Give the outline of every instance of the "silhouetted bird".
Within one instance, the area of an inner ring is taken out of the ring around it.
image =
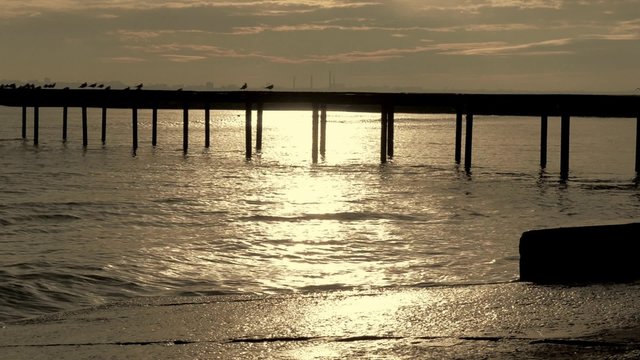
[[[69,87],[64,87],[63,90],[69,90]]]
[[[184,89],[182,88],[178,88],[177,91],[181,91]]]
[[[101,84],[97,85],[97,88],[103,88],[104,86],[104,84]]]
[[[143,84],[141,83],[137,85],[136,84],[136,89],[139,90],[143,87]]]
[[[93,84],[89,85],[89,87],[94,88],[97,86],[97,83],[91,83]]]
[[[123,90],[130,90],[130,87],[127,87]]]
[[[243,90],[247,89],[247,83],[244,83],[240,89]]]
[[[105,90],[110,90],[111,88],[111,86],[107,86],[106,85]]]
[[[86,88],[87,86],[87,82],[82,83],[79,87],[82,88]]]
[[[269,84],[269,85],[264,88],[266,89],[271,90],[275,87],[274,86],[273,84]]]

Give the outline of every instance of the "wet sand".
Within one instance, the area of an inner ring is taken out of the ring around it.
[[[640,357],[640,284],[622,284],[579,286],[542,286],[519,282],[510,283],[422,288],[394,288],[365,291],[347,291],[268,296],[227,296],[142,299],[4,324],[0,332],[0,350],[6,359],[85,358],[281,358],[322,359],[355,358],[432,358],[444,359],[468,358],[610,358],[629,359]]]

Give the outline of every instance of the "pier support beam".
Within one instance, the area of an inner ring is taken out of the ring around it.
[[[87,124],[87,109],[86,107],[82,107],[82,129],[83,143],[83,147],[87,148],[88,143]]]
[[[635,166],[635,170],[637,174],[640,174],[640,114],[637,118],[636,129],[636,139]]]
[[[560,171],[560,175],[562,180],[567,180],[569,173],[569,160],[570,138],[570,115],[563,115],[561,118],[561,148]]]
[[[152,112],[152,146],[156,147],[157,143],[157,127],[158,109],[153,107]]]
[[[252,155],[252,103],[246,103],[245,110],[245,155],[247,160],[251,159]]]
[[[394,153],[394,110],[393,106],[389,106],[387,114],[387,155],[389,159],[393,159]]]
[[[210,146],[210,109],[209,104],[206,104],[205,107],[205,148],[209,148]]]
[[[106,133],[107,113],[107,108],[105,107],[102,108],[101,125],[101,139],[102,145],[105,145],[106,141]]]
[[[320,107],[320,154],[323,158],[324,157],[326,153],[326,134],[327,112],[327,108],[326,104],[322,104]]]
[[[458,111],[456,115],[455,141],[455,161],[458,165],[461,161],[461,157],[462,137],[462,124],[463,116],[462,112]]]
[[[26,106],[22,106],[22,139],[26,139],[26,135],[27,129],[26,131],[27,123],[27,110]]]
[[[63,108],[63,114],[62,133],[62,139],[63,143],[66,143],[67,139],[68,118],[68,108],[69,107],[65,106]]]
[[[186,153],[188,152],[189,140],[189,110],[188,106],[185,105],[183,109],[183,152]]]
[[[547,163],[547,146],[548,124],[548,115],[542,115],[541,119],[540,142],[540,168],[545,170]]]
[[[35,106],[33,111],[34,123],[34,128],[33,143],[36,147],[39,143],[39,107]]]
[[[256,150],[259,154],[262,150],[262,144],[263,122],[263,104],[258,102],[257,107],[257,114],[256,135]]]
[[[465,164],[464,162],[465,171],[469,172],[471,168],[472,158],[472,149],[473,127],[473,119],[474,115],[471,113],[467,113],[466,118],[465,144]]]
[[[313,164],[318,162],[318,145],[319,123],[319,104],[313,104],[312,119],[312,160]]]
[[[135,153],[138,147],[138,118],[137,114],[138,114],[137,108],[132,108],[132,148],[134,153]]]
[[[382,105],[381,118],[381,126],[380,149],[380,162],[384,164],[387,162],[387,156],[388,134],[388,115],[389,109],[387,105]]]

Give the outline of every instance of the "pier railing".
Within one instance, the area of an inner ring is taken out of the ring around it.
[[[205,146],[210,147],[210,110],[245,110],[246,127],[246,158],[252,158],[252,109],[257,109],[256,138],[256,150],[260,151],[262,147],[262,132],[263,110],[312,110],[312,158],[315,163],[318,159],[318,152],[324,155],[326,139],[326,111],[381,112],[381,124],[380,159],[383,163],[394,156],[394,113],[456,114],[455,149],[454,160],[459,163],[462,159],[462,124],[465,119],[464,148],[464,166],[467,171],[471,170],[473,127],[474,115],[518,116],[540,117],[541,121],[540,164],[543,169],[546,165],[547,153],[547,119],[551,116],[561,117],[561,134],[560,173],[562,179],[568,179],[569,164],[570,117],[637,118],[635,171],[640,173],[640,96],[628,95],[531,94],[493,94],[322,92],[239,91],[116,90],[74,89],[0,89],[0,105],[22,107],[22,137],[26,139],[27,107],[33,107],[34,145],[38,145],[39,107],[58,107],[63,109],[63,141],[66,141],[67,111],[69,107],[82,108],[83,145],[87,147],[87,108],[102,108],[102,143],[106,141],[107,108],[132,109],[132,145],[134,150],[138,147],[137,109],[152,109],[152,145],[157,145],[157,114],[160,109],[183,109],[183,150],[188,151],[189,109],[200,109],[205,111]]]

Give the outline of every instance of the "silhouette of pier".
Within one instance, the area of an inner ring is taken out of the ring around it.
[[[157,145],[157,110],[168,109],[183,109],[183,150],[188,152],[189,110],[196,109],[205,111],[205,147],[210,147],[210,110],[245,110],[246,158],[252,158],[252,109],[257,109],[255,149],[262,150],[262,134],[263,112],[271,110],[312,110],[312,162],[318,162],[318,153],[324,155],[326,148],[326,111],[380,112],[381,116],[380,160],[383,164],[394,156],[394,113],[456,114],[454,159],[458,164],[462,161],[463,119],[465,123],[464,142],[464,169],[470,171],[472,162],[473,116],[483,115],[506,116],[528,116],[540,118],[540,167],[545,168],[547,161],[547,139],[548,117],[561,117],[560,177],[567,180],[569,172],[570,118],[578,117],[637,118],[635,171],[640,173],[640,96],[634,95],[523,94],[400,93],[331,92],[241,91],[125,90],[66,89],[16,89],[2,88],[0,92],[0,105],[22,107],[22,137],[26,139],[27,107],[33,107],[33,144],[38,145],[39,107],[58,107],[63,109],[63,142],[67,138],[67,108],[72,107],[82,108],[83,145],[87,147],[87,108],[102,108],[102,143],[106,142],[107,109],[132,109],[132,145],[134,150],[138,147],[137,109],[152,109],[152,146]]]

